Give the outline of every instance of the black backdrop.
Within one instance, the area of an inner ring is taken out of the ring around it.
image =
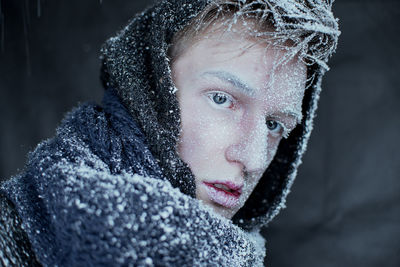
[[[309,147],[287,203],[288,208],[283,211],[264,232],[267,239],[267,262],[269,266],[377,266],[396,267],[400,266],[400,132],[400,29],[400,0],[336,0],[334,7],[335,14],[339,17],[342,33],[337,53],[331,60],[331,70],[325,77],[318,114]],[[64,114],[79,102],[91,100],[100,101],[103,92],[99,80],[99,50],[103,41],[111,36],[127,22],[132,15],[141,10],[153,1],[94,0],[88,1],[71,0],[67,1],[33,0],[0,0],[0,86],[1,92],[0,103],[1,135],[0,146],[0,179],[5,179],[22,168],[28,151],[33,149],[40,140],[51,137],[56,126]]]

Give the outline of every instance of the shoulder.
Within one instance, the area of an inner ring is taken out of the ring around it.
[[[216,215],[193,198],[185,195],[171,186],[169,182],[155,178],[129,174],[124,175],[108,175],[93,179],[96,185],[92,187],[90,194],[82,195],[75,201],[66,201],[72,203],[69,209],[68,216],[72,216],[67,219],[61,229],[71,235],[70,240],[80,239],[79,244],[87,244],[82,252],[75,255],[69,259],[78,262],[85,262],[88,255],[93,258],[100,259],[106,264],[113,262],[134,262],[140,265],[150,262],[157,266],[226,266],[239,263],[239,265],[248,266],[259,266],[260,260],[264,257],[262,253],[258,254],[256,242],[246,233],[227,220]],[[108,251],[110,246],[116,246],[120,249],[112,254],[109,262],[100,256]],[[78,226],[74,224],[78,215],[79,221],[83,223]],[[84,175],[86,170],[78,170]]]
[[[30,155],[28,163],[30,169],[46,169],[58,162],[66,162],[83,164],[93,166],[102,161],[112,173],[119,173],[122,171],[130,171],[134,173],[145,174],[162,174],[156,162],[147,147],[144,136],[129,114],[125,111],[121,105],[110,110],[92,103],[87,103],[75,108],[66,115],[57,129],[54,137],[39,144],[35,150]]]
[[[41,266],[37,261],[26,233],[22,228],[21,221],[16,211],[14,206],[4,195],[0,194],[0,266]]]
[[[90,167],[83,164],[66,165],[61,161],[53,166],[51,172],[45,171],[41,174],[55,180],[52,184],[43,184],[39,187],[41,199],[52,218],[50,227],[56,234],[50,244],[63,244],[60,248],[54,250],[52,265],[62,262],[69,266],[88,264],[109,266],[118,263],[125,264],[134,263],[139,266],[151,263],[156,266],[261,266],[264,251],[258,254],[256,242],[246,233],[227,220],[218,216],[194,199],[182,193],[168,182],[157,177],[147,177],[128,173],[112,174],[100,165]],[[31,237],[39,241],[43,234],[37,235],[36,229],[30,229]],[[41,242],[39,252],[49,248],[49,242]]]

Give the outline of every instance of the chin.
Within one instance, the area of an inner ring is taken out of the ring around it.
[[[236,214],[236,210],[230,209],[228,209],[217,204],[207,204],[209,203],[205,204],[210,207],[214,210],[214,212],[221,216],[227,218],[225,219],[230,219]]]
[[[217,214],[227,219],[231,219],[236,213],[239,209],[239,207],[229,208],[225,207],[214,202],[208,199],[204,199],[198,198],[202,204],[203,204],[210,208]]]

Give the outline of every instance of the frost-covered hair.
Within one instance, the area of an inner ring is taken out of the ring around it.
[[[286,56],[281,59],[276,65],[284,64],[297,55],[309,66],[316,64],[328,71],[327,60],[335,50],[339,33],[337,21],[331,12],[332,0],[321,0],[317,1],[299,0],[295,1],[279,0],[212,0],[201,13],[196,16],[187,26],[175,34],[169,52],[169,56],[172,61],[184,52],[186,48],[199,39],[202,34],[214,27],[218,29],[230,30],[237,22],[250,21],[254,23],[243,23],[241,24],[249,29],[245,33],[259,41],[265,41],[269,44],[287,50]]]

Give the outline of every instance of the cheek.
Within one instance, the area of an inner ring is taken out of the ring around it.
[[[255,188],[262,177],[266,169],[264,171],[251,174],[247,179],[248,183],[245,183],[245,187],[243,191],[244,195],[244,197],[243,201],[246,201],[249,197],[252,192]],[[268,147],[267,154],[268,152],[266,167],[267,169],[268,167],[276,153],[278,146],[280,142],[281,138],[271,138],[269,135],[268,140]]]
[[[210,133],[210,125],[205,124],[201,121],[190,118],[182,118],[182,131],[179,146],[179,151],[180,155],[185,162],[192,166],[193,164],[202,160],[209,161],[210,152],[217,143],[213,134]]]
[[[272,160],[275,155],[278,148],[280,142],[282,138],[274,138],[269,136],[268,139],[268,158],[269,160],[268,165]]]
[[[250,175],[245,178],[247,182],[244,185],[244,187],[242,191],[243,195],[241,201],[242,201],[241,205],[242,207],[250,196],[253,191],[262,177],[262,174],[264,173],[259,173],[255,174],[255,173],[251,175]]]
[[[192,103],[192,105],[181,106],[181,110],[182,124],[181,123],[182,130],[180,140],[178,147],[178,151],[182,160],[188,164],[196,176],[210,168],[210,164],[220,162],[224,159],[224,152],[229,143],[232,138],[232,133],[233,123],[220,117],[207,107],[203,105]]]

